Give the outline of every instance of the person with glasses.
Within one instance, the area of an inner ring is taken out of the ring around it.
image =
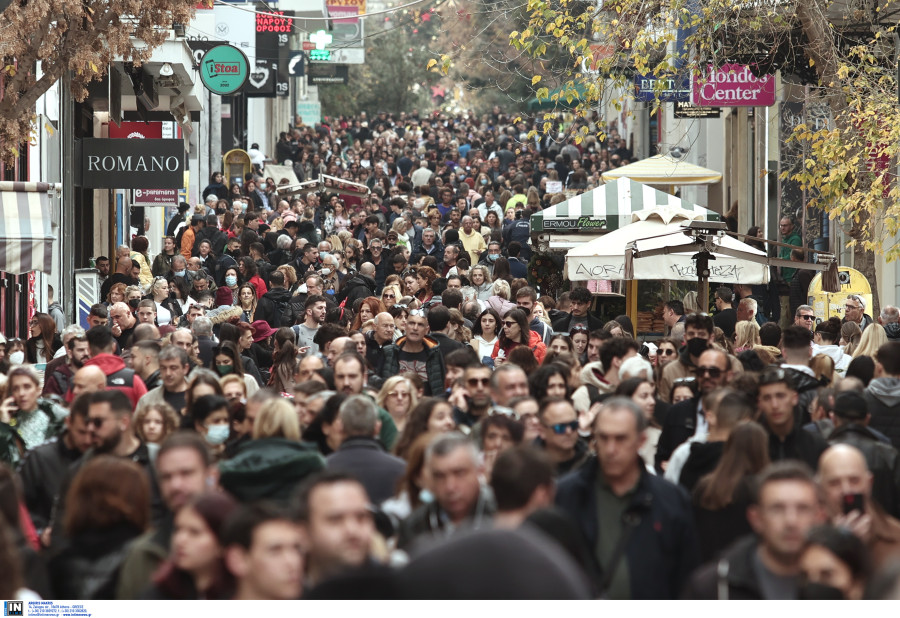
[[[729,357],[723,350],[712,348],[704,351],[698,358],[696,366],[696,377],[698,389],[698,396],[672,406],[666,414],[656,452],[655,465],[659,473],[664,472],[672,454],[679,445],[690,439],[705,436],[708,430],[708,424],[703,407],[703,396],[729,383],[734,375]],[[680,378],[688,378],[693,376],[683,376]]]
[[[813,308],[810,306],[805,304],[800,306],[795,310],[794,326],[805,328],[811,332],[814,331],[816,324],[816,320]]]
[[[860,295],[850,293],[844,303],[844,314],[843,323],[852,322],[857,324],[862,332],[873,323],[872,317],[865,313],[866,307],[866,300]]]
[[[547,349],[540,335],[530,329],[526,312],[517,308],[508,311],[504,316],[501,323],[502,328],[491,355],[496,366],[505,362],[512,350],[520,346],[525,346],[533,352],[538,363],[543,362]]]
[[[548,396],[543,399],[538,411],[539,429],[539,437],[534,444],[545,453],[553,464],[558,478],[578,468],[586,461],[589,455],[589,450],[586,442],[580,439],[578,432],[578,419],[576,411],[569,400],[558,396]]]
[[[827,446],[821,435],[804,430],[801,425],[797,408],[799,400],[797,388],[788,370],[783,368],[775,368],[764,371],[759,380],[758,409],[761,414],[760,422],[769,435],[769,443],[770,457],[772,461],[781,461],[791,459],[800,460],[814,469]]]
[[[687,579],[699,563],[698,540],[687,493],[647,471],[638,454],[645,439],[646,417],[640,407],[628,397],[614,397],[607,400],[592,424],[597,455],[572,473],[561,479],[557,487],[556,505],[574,521],[583,536],[588,555],[588,573],[603,599],[679,599]],[[565,428],[566,436],[575,432]]]

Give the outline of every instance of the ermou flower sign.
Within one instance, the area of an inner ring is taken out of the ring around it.
[[[692,77],[691,101],[694,105],[707,106],[756,106],[767,107],[775,104],[775,80],[773,75],[755,76],[746,65],[734,64],[726,64],[717,69],[710,65],[701,75]]]

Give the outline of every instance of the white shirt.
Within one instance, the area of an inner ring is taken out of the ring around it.
[[[172,316],[170,311],[159,303],[156,303],[157,313],[157,322],[159,326],[164,326],[170,324],[172,320]]]

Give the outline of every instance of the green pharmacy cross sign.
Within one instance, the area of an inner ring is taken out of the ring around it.
[[[241,50],[231,45],[223,44],[212,48],[203,55],[201,62],[200,71],[201,81],[208,90],[219,95],[230,95],[241,89],[248,78],[250,72],[248,59]]]

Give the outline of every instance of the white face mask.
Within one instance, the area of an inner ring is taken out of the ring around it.
[[[24,351],[17,351],[9,354],[9,360],[12,365],[20,365],[24,363],[25,357]]]

